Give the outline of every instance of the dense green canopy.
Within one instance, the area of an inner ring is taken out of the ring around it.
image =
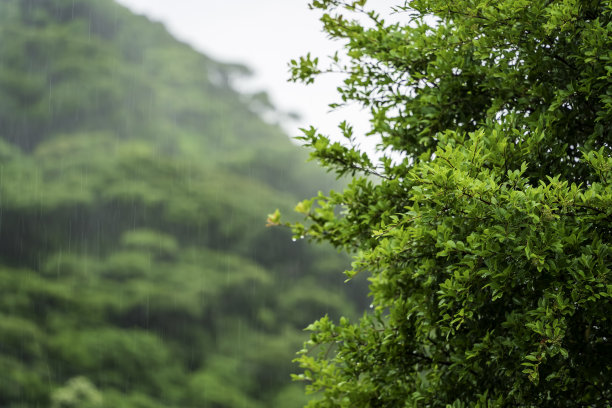
[[[306,337],[302,329],[319,315],[351,313],[357,306],[340,287],[343,279],[331,273],[348,265],[346,258],[329,249],[308,248],[303,242],[291,242],[283,231],[265,228],[265,215],[270,208],[292,209],[299,197],[330,186],[333,180],[314,166],[301,165],[305,158],[280,129],[259,119],[262,96],[240,95],[231,88],[235,77],[249,72],[244,66],[217,63],[173,39],[160,24],[138,17],[109,0],[1,0],[0,5],[0,407],[48,407],[299,407],[305,401],[301,387],[290,382],[292,355]]]
[[[345,79],[340,89],[341,103],[358,103],[371,112],[371,133],[382,137],[383,158],[379,167],[355,146],[350,125],[341,125],[347,143],[337,143],[311,129],[302,138],[313,148],[313,155],[334,173],[355,175],[348,189],[304,201],[296,208],[306,216],[306,223],[293,225],[296,234],[327,242],[356,253],[349,276],[368,274],[374,309],[356,322],[324,318],[311,325],[312,336],[298,359],[305,371],[296,377],[307,382],[311,391],[320,391],[311,407],[441,407],[454,406],[603,407],[612,405],[612,98],[612,2],[587,0],[525,1],[412,0],[398,3],[391,24],[361,1],[320,0],[312,2],[312,8],[321,10],[324,29],[332,38],[344,40],[344,51],[331,58],[329,68],[318,58],[307,56],[292,62],[293,79],[311,83],[322,72],[341,72]]]

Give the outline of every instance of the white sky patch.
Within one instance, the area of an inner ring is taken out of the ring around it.
[[[322,60],[341,48],[341,43],[329,40],[322,31],[322,24],[318,21],[321,12],[309,10],[305,0],[115,0],[137,13],[145,15],[153,20],[162,22],[175,37],[189,44],[199,51],[219,61],[245,64],[254,71],[254,77],[247,82],[239,84],[240,91],[251,92],[264,90],[269,93],[272,102],[280,112],[295,112],[302,117],[298,120],[290,120],[286,115],[276,118],[291,137],[301,135],[299,128],[314,126],[322,133],[329,135],[339,135],[338,125],[343,119],[353,125],[356,137],[364,134],[368,128],[368,113],[355,106],[342,108],[331,113],[328,105],[339,100],[336,89],[340,84],[341,76],[326,75],[317,79],[315,83],[307,86],[288,82],[288,62],[310,52],[314,56],[319,56]],[[375,0],[370,2],[378,10],[390,10],[391,6],[399,2],[395,0]],[[366,140],[362,145],[369,151],[373,151],[376,140]]]

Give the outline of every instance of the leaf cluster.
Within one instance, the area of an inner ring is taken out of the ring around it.
[[[612,218],[610,93],[610,3],[605,1],[516,2],[414,0],[395,7],[400,23],[389,23],[362,2],[316,1],[311,6],[324,12],[321,19],[328,36],[346,41],[344,57],[332,56],[328,68],[313,68],[319,62],[308,57],[292,67],[293,79],[306,81],[322,72],[344,72],[345,80],[339,91],[343,103],[356,103],[371,110],[371,133],[382,136],[380,165],[374,164],[355,147],[330,143],[327,137],[309,129],[303,137],[315,157],[330,171],[355,175],[347,189],[304,201],[298,206],[307,221],[294,224],[296,234],[331,243],[355,254],[349,276],[368,275],[373,309],[354,324],[344,319],[337,324],[325,317],[311,326],[312,335],[297,359],[305,371],[297,377],[320,396],[309,407],[443,406],[608,406],[612,401],[609,380],[612,376],[611,227]],[[351,18],[357,13],[369,18]]]

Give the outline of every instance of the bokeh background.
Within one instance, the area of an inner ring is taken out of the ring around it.
[[[291,383],[294,355],[309,335],[302,329],[321,315],[357,317],[368,304],[366,282],[343,283],[350,258],[324,246],[310,245],[281,228],[266,228],[266,215],[278,208],[289,217],[299,199],[342,187],[342,182],[321,171],[289,137],[299,126],[287,113],[295,111],[316,122],[303,106],[323,103],[314,97],[283,96],[266,77],[285,84],[287,54],[297,57],[316,41],[295,42],[283,29],[296,28],[306,20],[316,33],[316,15],[309,15],[303,3],[290,15],[282,2],[236,3],[231,12],[214,2],[145,2],[166,5],[152,20],[110,0],[0,0],[0,407],[110,407],[301,407],[307,400],[301,383]],[[219,46],[224,39],[244,40],[244,47],[231,42],[214,49],[187,40],[177,27],[211,27],[203,35]],[[174,23],[157,21],[174,10],[183,10]],[[252,43],[259,31],[279,41],[260,39]],[[269,29],[267,21],[278,21],[277,29]]]

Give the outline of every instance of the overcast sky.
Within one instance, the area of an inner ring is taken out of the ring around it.
[[[307,9],[308,0],[115,0],[139,14],[143,14],[154,20],[162,22],[175,37],[190,44],[196,49],[219,61],[244,63],[255,72],[255,77],[247,86],[252,90],[264,90],[269,93],[274,104],[281,111],[287,112],[292,111],[301,115],[302,119],[298,122],[283,124],[290,136],[298,136],[298,128],[312,125],[327,133],[338,133],[336,124],[345,119],[354,124],[357,131],[364,131],[366,126],[365,115],[356,108],[343,110],[330,114],[327,105],[336,101],[336,89],[340,79],[331,77],[322,78],[313,85],[306,86],[288,82],[288,61],[308,53],[323,57],[331,54],[342,45],[326,38],[319,21],[320,12]],[[387,9],[395,2],[390,0],[375,0],[370,2],[381,9]]]

